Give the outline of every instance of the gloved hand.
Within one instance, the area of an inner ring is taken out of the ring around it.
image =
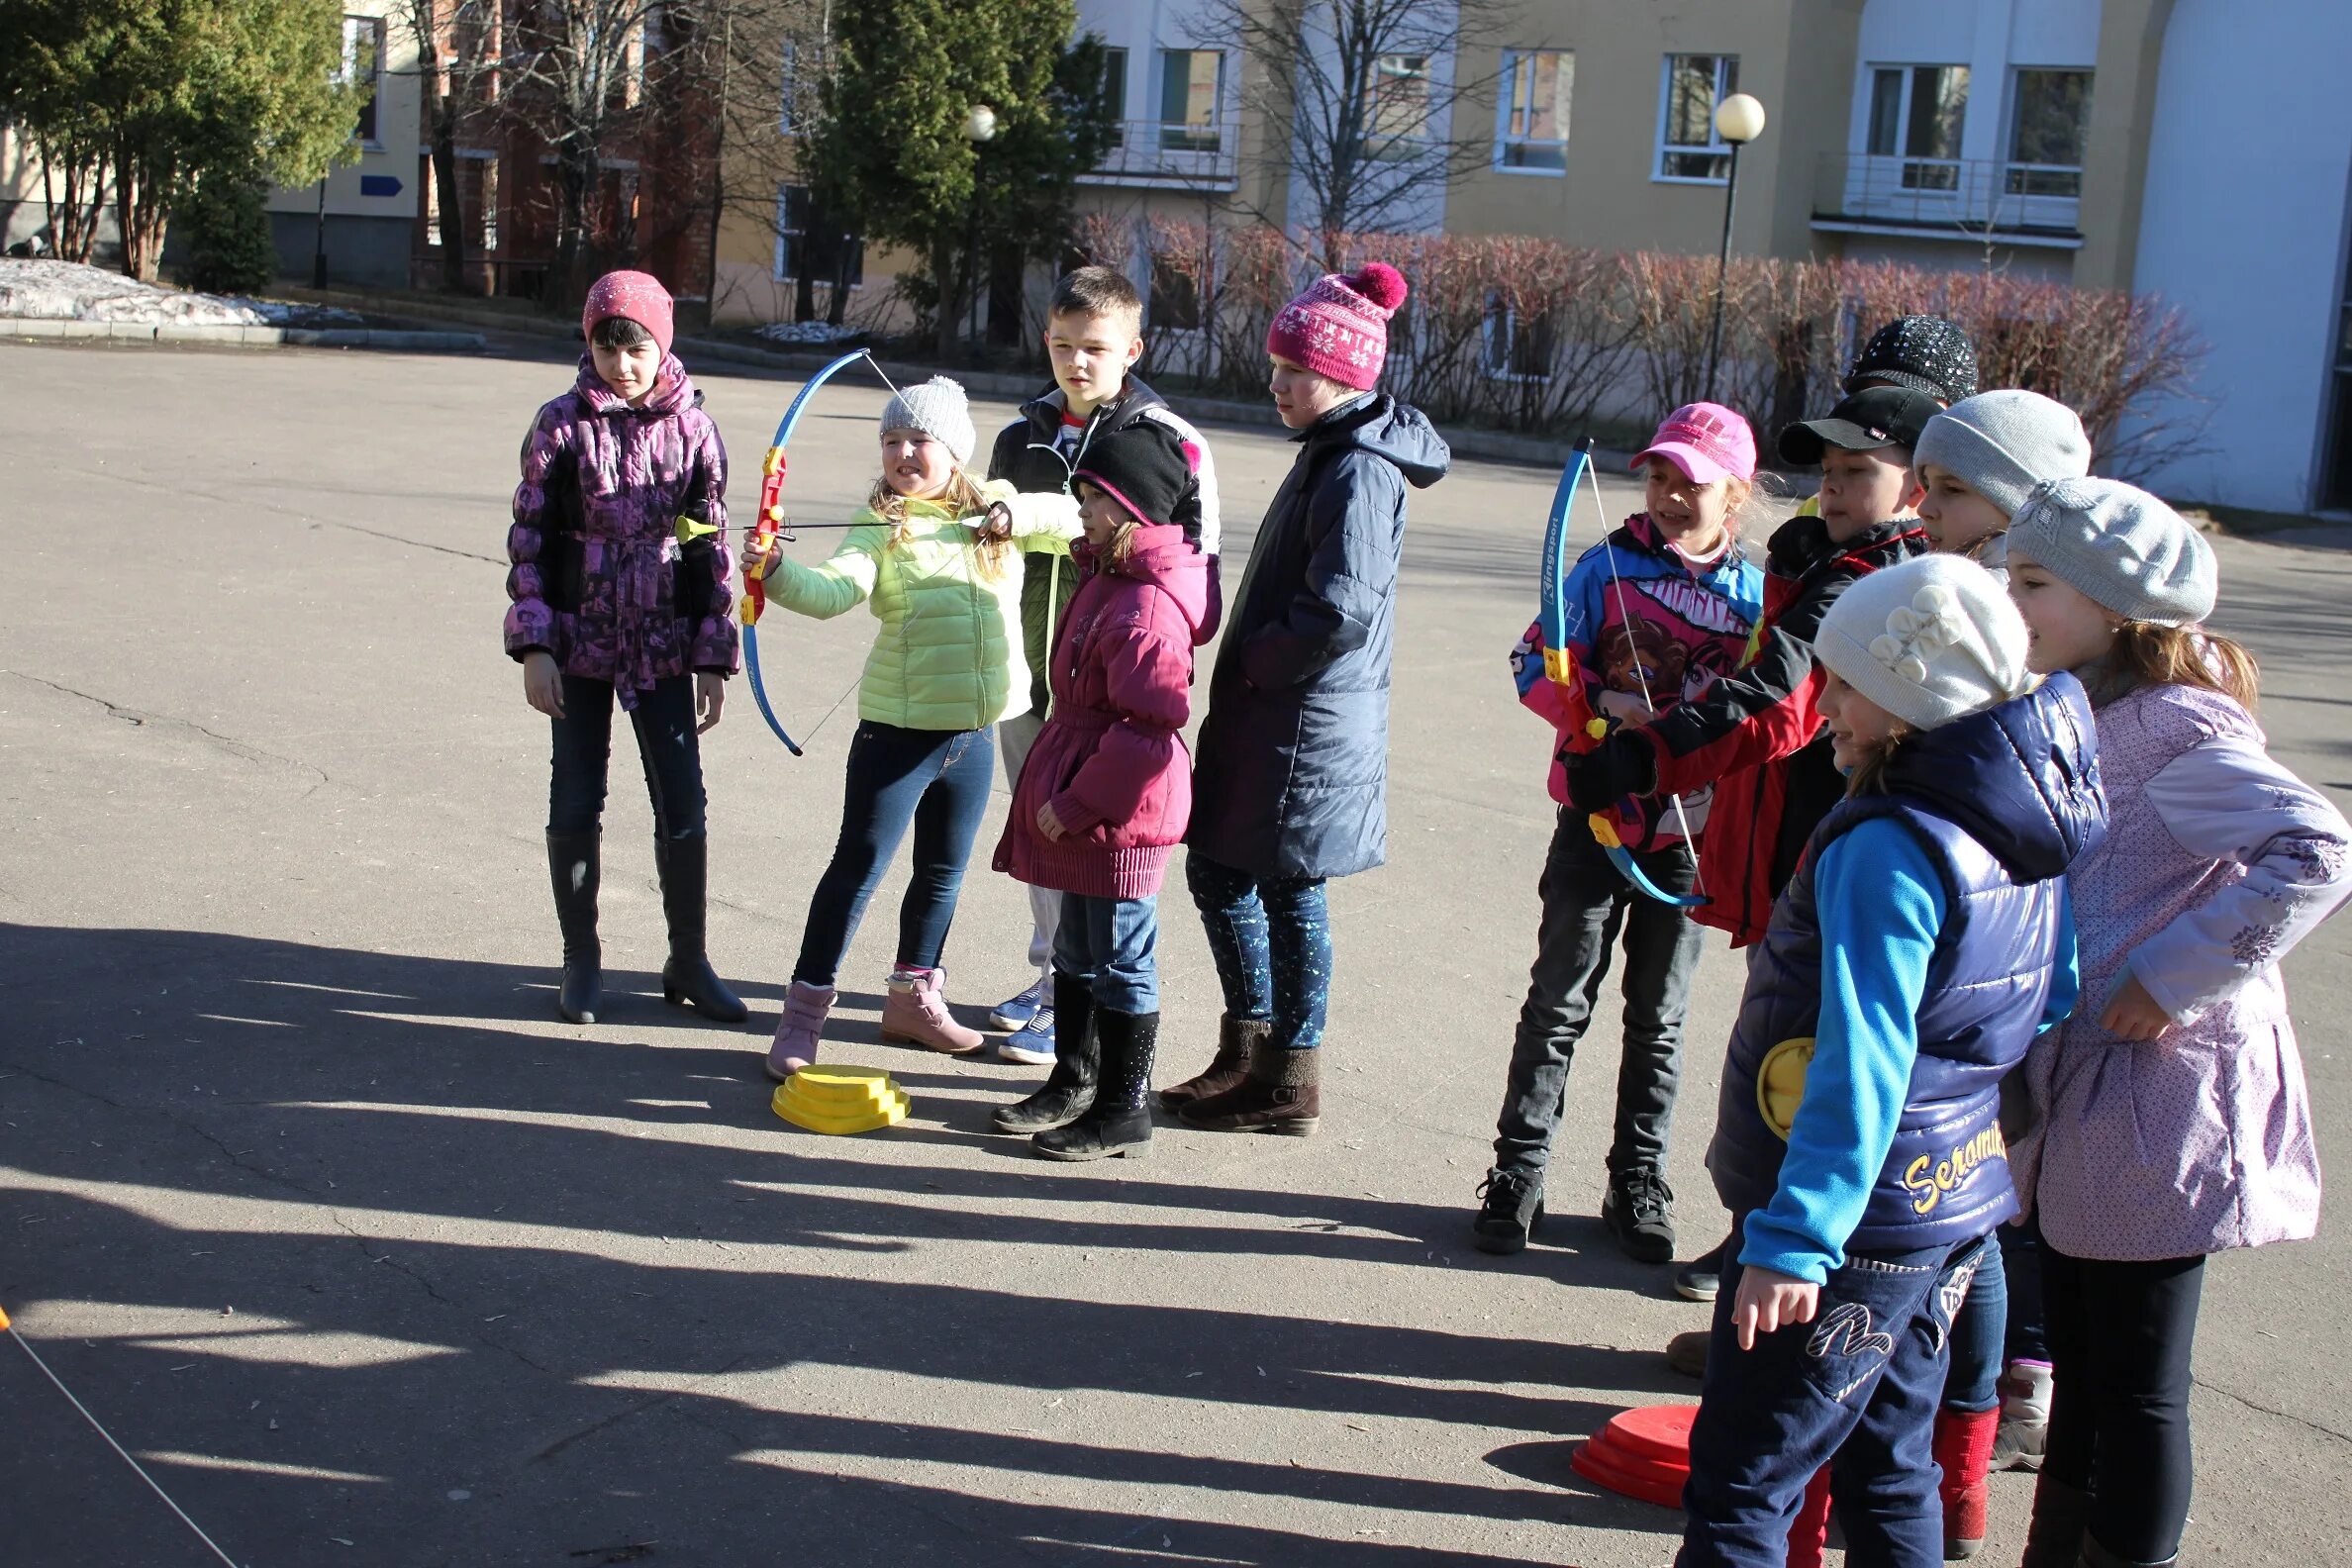
[[[1619,729],[1604,739],[1593,751],[1564,758],[1567,787],[1571,805],[1581,812],[1592,813],[1607,810],[1625,798],[1653,794],[1657,786],[1656,754],[1652,741],[1636,730]]]

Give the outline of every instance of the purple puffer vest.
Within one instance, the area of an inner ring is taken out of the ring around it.
[[[2097,711],[2101,763],[2112,816],[2107,839],[2069,868],[2082,975],[2081,1002],[2070,1020],[2035,1042],[2024,1069],[2034,1127],[2012,1145],[2012,1171],[2051,1244],[2070,1256],[2107,1260],[2161,1260],[2310,1237],[2318,1225],[2320,1173],[2304,1077],[2278,969],[2261,969],[2235,994],[2150,1043],[2122,1041],[2098,1027],[2107,999],[2136,946],[2246,874],[2243,865],[2190,853],[2173,838],[2146,794],[2147,782],[2187,750],[2214,738],[2263,738],[2242,707],[2217,693],[2184,686],[2152,686],[2131,692]]]
[[[738,666],[732,556],[725,543],[727,457],[714,423],[676,356],[664,357],[656,391],[635,409],[611,390],[584,357],[575,389],[541,407],[524,445],[510,533],[505,650],[516,659],[538,649],[551,653],[565,674],[610,681],[627,709],[658,680],[700,670],[731,675]],[[719,530],[682,550],[676,523],[685,514]]]

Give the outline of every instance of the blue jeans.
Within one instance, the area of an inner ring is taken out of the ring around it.
[[[1272,1022],[1271,1048],[1297,1050],[1320,1047],[1324,1035],[1332,959],[1324,885],[1323,879],[1257,877],[1214,861],[1193,849],[1187,859],[1188,885],[1201,915],[1223,989],[1226,1014],[1234,1019]]]
[[[693,677],[684,674],[659,680],[651,690],[638,692],[637,705],[630,713],[658,835],[675,840],[702,837],[706,827],[706,796],[700,763]],[[597,831],[607,793],[615,687],[608,681],[566,674],[562,678],[563,718],[551,720],[552,744],[548,833],[571,834]]]
[[[1692,1430],[1686,1531],[1676,1568],[1783,1568],[1789,1529],[1809,1481],[1826,1463],[1833,1468],[1832,1488],[1853,1568],[1935,1568],[1943,1561],[1943,1518],[1931,1448],[1932,1422],[1944,1382],[1950,1324],[1988,1241],[1983,1238],[1901,1253],[1851,1254],[1821,1290],[1815,1319],[1759,1337],[1753,1350],[1739,1349],[1730,1315],[1743,1269],[1736,1259],[1742,1227],[1736,1227],[1717,1296],[1701,1410]]]
[[[961,881],[988,800],[994,768],[994,728],[955,732],[911,730],[869,721],[860,724],[848,750],[841,829],[833,856],[813,896],[793,980],[830,988],[868,902],[911,823],[914,830],[914,870],[902,903],[897,962],[904,967],[937,967],[951,925]]]
[[[1054,936],[1053,963],[1057,970],[1087,984],[1098,1009],[1133,1017],[1160,1012],[1155,953],[1157,929],[1156,896],[1126,900],[1064,893]]]
[[[2011,1304],[2006,1275],[2004,1247],[1989,1240],[1965,1301],[1952,1325],[1950,1364],[1943,1391],[1943,1408],[1958,1413],[1980,1413],[1996,1409],[2001,1402],[1997,1383],[2005,1367],[2005,1341]]]

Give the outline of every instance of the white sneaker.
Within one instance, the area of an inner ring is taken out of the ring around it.
[[[1033,983],[1017,995],[1000,1004],[989,1013],[988,1021],[992,1028],[1007,1030],[1019,1030],[1027,1027],[1037,1014],[1049,1006],[1042,980]]]
[[[998,1054],[1002,1059],[1023,1064],[1052,1066],[1056,1060],[1056,1048],[1053,1008],[1047,1006],[1038,1009],[1027,1024],[1007,1036],[999,1045]]]

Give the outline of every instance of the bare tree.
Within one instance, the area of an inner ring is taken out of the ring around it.
[[[454,293],[467,290],[465,245],[469,231],[458,173],[457,144],[462,131],[481,122],[494,110],[504,18],[499,0],[402,0],[390,16],[391,24],[407,33],[414,46],[424,104],[443,257],[443,287]]]
[[[1396,227],[1408,220],[1435,185],[1442,188],[1487,158],[1493,141],[1479,106],[1489,100],[1497,75],[1465,72],[1464,54],[1494,44],[1519,8],[1509,0],[1210,0],[1195,31],[1196,42],[1239,57],[1237,100],[1243,112],[1270,131],[1255,158],[1261,169],[1299,187],[1321,265],[1337,267],[1346,235]],[[1249,209],[1258,220],[1286,229],[1288,216]]]

